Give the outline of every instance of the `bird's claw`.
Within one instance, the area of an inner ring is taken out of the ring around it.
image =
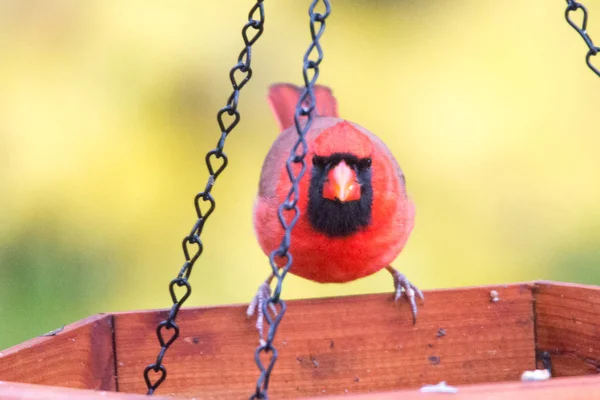
[[[266,301],[271,297],[270,281],[266,281],[260,285],[255,295],[248,306],[246,314],[249,317],[253,316],[256,311],[257,316],[256,325],[255,325],[259,335],[259,341],[262,346],[267,342],[263,339],[264,327],[264,319],[263,306]],[[275,316],[277,315],[277,311],[275,306],[271,303],[269,303],[269,307]]]
[[[416,324],[417,308],[415,296],[417,295],[424,302],[424,297],[422,291],[414,285],[407,279],[405,275],[393,269],[392,275],[394,280],[395,294],[395,301],[397,302],[404,292],[410,305],[413,318],[413,324]]]

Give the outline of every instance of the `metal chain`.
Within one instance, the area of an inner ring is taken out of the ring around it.
[[[310,29],[312,41],[303,57],[303,75],[305,87],[296,107],[294,118],[298,139],[291,151],[286,163],[287,172],[291,183],[291,187],[284,201],[278,208],[278,214],[279,220],[285,232],[279,247],[271,253],[269,258],[273,274],[278,280],[272,296],[262,304],[262,310],[269,327],[267,338],[264,344],[258,346],[255,353],[255,361],[260,372],[255,391],[249,399],[268,399],[268,389],[270,376],[278,356],[277,349],[272,345],[278,327],[286,311],[286,303],[280,298],[283,280],[291,267],[293,260],[292,255],[289,251],[291,243],[291,232],[300,217],[300,210],[298,206],[299,194],[299,184],[306,170],[306,163],[304,159],[309,149],[305,137],[313,122],[316,103],[314,88],[319,75],[319,66],[323,58],[323,51],[319,41],[325,29],[325,22],[331,11],[331,6],[329,0],[313,0],[309,8],[310,24]],[[261,360],[261,355],[270,353],[271,357],[266,366]],[[315,12],[316,8],[321,1],[325,9],[323,13]],[[269,314],[269,309],[280,305],[275,316]],[[301,166],[296,176],[294,172],[294,164]],[[283,264],[280,274],[278,265]],[[311,56],[316,56],[315,60],[311,60]],[[305,121],[304,127],[301,121]]]
[[[144,371],[144,377],[148,390],[147,394],[151,395],[166,379],[167,371],[162,362],[166,352],[179,336],[181,330],[175,321],[181,307],[191,294],[191,286],[188,280],[195,262],[203,252],[203,244],[200,237],[205,223],[216,207],[216,203],[211,191],[216,180],[226,167],[229,160],[223,151],[226,139],[228,135],[240,121],[240,113],[237,108],[241,90],[252,77],[251,58],[252,52],[252,46],[263,33],[265,18],[263,0],[257,0],[248,15],[248,21],[242,29],[242,36],[245,46],[239,55],[237,64],[231,69],[229,75],[233,90],[227,101],[226,106],[219,110],[217,114],[217,120],[222,133],[215,149],[209,151],[206,155],[205,160],[209,174],[208,182],[204,190],[196,195],[194,201],[196,212],[198,218],[191,231],[183,240],[182,245],[185,261],[177,277],[170,282],[169,289],[173,304],[167,319],[161,322],[156,329],[158,340],[161,347],[155,362],[147,366]],[[175,293],[176,287],[185,288],[184,294],[180,297]],[[151,370],[160,376],[153,383],[150,375]],[[236,78],[238,70],[241,76]]]
[[[586,7],[574,0],[566,0],[567,6],[565,13],[565,17],[567,21],[581,36],[588,47],[589,50],[586,56],[586,62],[588,66],[594,73],[600,77],[600,69],[594,66],[591,62],[591,57],[596,55],[600,52],[600,48],[593,43],[587,32],[587,28],[588,12]],[[579,9],[581,9],[583,13],[583,20],[580,27],[571,19],[570,14],[577,11]]]

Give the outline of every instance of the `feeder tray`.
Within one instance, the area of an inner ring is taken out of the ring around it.
[[[429,291],[425,293],[426,303],[420,306],[417,324],[412,324],[407,303],[395,304],[390,293],[289,301],[285,319],[273,341],[279,352],[279,358],[269,388],[271,398],[310,398],[328,396],[332,398],[358,394],[357,399],[425,399],[442,395],[419,392],[421,386],[445,381],[459,390],[452,399],[581,399],[600,398],[600,377],[592,377],[600,371],[600,287],[540,281],[528,283]],[[142,371],[156,356],[156,325],[167,317],[169,310],[157,310],[96,315],[67,326],[52,336],[37,337],[0,353],[0,399],[70,398],[75,399],[136,399],[146,392]],[[183,308],[179,315],[181,335],[171,348],[165,360],[169,375],[154,397],[158,399],[167,397],[237,399],[252,395],[258,373],[253,356],[258,342],[253,320],[245,317],[245,305]],[[540,355],[544,353],[551,366],[552,379],[542,382],[519,382],[523,371],[544,368]]]

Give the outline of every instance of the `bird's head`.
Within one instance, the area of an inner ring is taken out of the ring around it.
[[[371,219],[371,210],[373,193],[371,180],[372,176],[372,143],[366,135],[353,125],[345,121],[337,124],[321,132],[315,140],[311,150],[312,156],[308,215],[312,225],[317,230],[331,236],[346,236],[355,232],[369,224]]]

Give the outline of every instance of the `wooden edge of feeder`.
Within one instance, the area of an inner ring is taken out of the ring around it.
[[[72,323],[49,333],[34,338],[0,352],[0,380],[33,384],[53,385],[60,387],[117,391],[114,343],[113,318],[112,314],[97,314]]]
[[[7,400],[25,399],[26,400],[67,399],[90,400],[94,399],[123,400],[137,400],[148,399],[147,395],[122,393],[107,391],[103,391],[43,385],[19,383],[12,382],[0,381],[0,399]],[[162,400],[173,399],[171,396],[167,397],[156,395],[152,399]]]
[[[407,400],[419,400],[438,399],[447,397],[453,400],[526,400],[533,399],[556,400],[584,400],[600,398],[600,377],[596,376],[582,376],[584,377],[556,378],[540,382],[509,382],[455,386],[457,390],[455,394],[435,393],[424,393],[417,389],[409,389],[390,392],[373,393],[337,396],[328,396],[327,399],[334,400],[352,399],[357,400],[394,400],[398,399]],[[322,396],[298,399],[301,400],[316,400],[323,397]]]
[[[542,382],[510,382],[454,386],[457,390],[455,394],[423,393],[418,389],[396,390],[398,391],[325,397],[332,400],[354,399],[359,400],[394,400],[400,398],[404,400],[417,400],[438,399],[446,396],[454,400],[515,400],[520,399],[525,400],[541,398],[548,400],[560,399],[581,400],[600,398],[600,377],[594,376],[555,378]],[[103,399],[126,400],[149,399],[146,395],[79,389],[0,381],[0,400],[14,400],[18,399],[31,400],[55,398],[63,398],[87,400]],[[185,397],[155,395],[151,397],[158,400],[177,399],[182,399]],[[298,400],[315,400],[324,398],[324,396],[306,397]]]
[[[597,291],[600,292],[600,286],[595,285],[567,282],[548,280],[533,280],[535,281],[525,282],[523,283],[528,283],[535,287],[543,287],[541,286],[547,287],[549,286],[556,287],[568,288]]]
[[[506,283],[450,287],[442,288],[433,288],[422,291],[425,293],[434,291],[437,292],[443,292],[461,290],[486,289],[496,289],[499,287],[520,286],[524,286],[528,287],[532,290],[534,295],[537,294],[539,287],[558,287],[598,291],[600,294],[600,286],[589,285],[576,283],[563,282],[548,280],[536,280],[532,281],[523,281]],[[346,298],[351,299],[372,296],[383,296],[388,295],[392,292],[380,292],[376,293],[352,294],[337,296],[313,297],[307,298],[285,299],[288,306],[298,302],[307,302],[326,301],[336,299],[342,299]],[[197,310],[218,309],[232,307],[248,306],[248,302],[243,303],[231,303],[189,307],[182,307],[181,310]],[[169,311],[169,308],[156,308],[154,309],[146,309],[115,312],[102,315],[123,316],[142,313],[164,313]]]
[[[95,314],[62,326],[50,332],[41,334],[26,341],[10,347],[4,350],[0,351],[0,357],[4,358],[12,355],[13,354],[32,347],[42,345],[46,342],[53,341],[55,337],[65,335],[73,332],[81,328],[86,327],[95,322],[111,317],[111,314],[103,313]]]
[[[516,282],[495,284],[463,286],[424,289],[423,294],[434,292],[438,293],[449,292],[475,290],[491,290],[500,288],[517,287],[526,287],[533,291],[538,283],[542,283],[554,285],[564,284],[561,282],[547,281],[525,281],[523,282]],[[317,304],[319,303],[346,299],[351,300],[358,300],[362,298],[368,299],[385,297],[389,297],[393,294],[390,290],[383,292],[379,292],[356,294],[348,294],[337,296],[311,297],[290,299],[282,297],[288,306],[296,304]],[[186,307],[182,307],[181,311],[189,311],[216,310],[241,307],[248,307],[249,301],[242,303],[231,303]],[[167,315],[171,308],[152,308],[150,309],[133,310],[113,312],[105,315],[120,316],[135,315],[145,313]],[[581,287],[586,285],[564,283],[566,285],[571,285],[575,287]],[[590,288],[595,288],[600,290],[600,287],[590,286]]]

